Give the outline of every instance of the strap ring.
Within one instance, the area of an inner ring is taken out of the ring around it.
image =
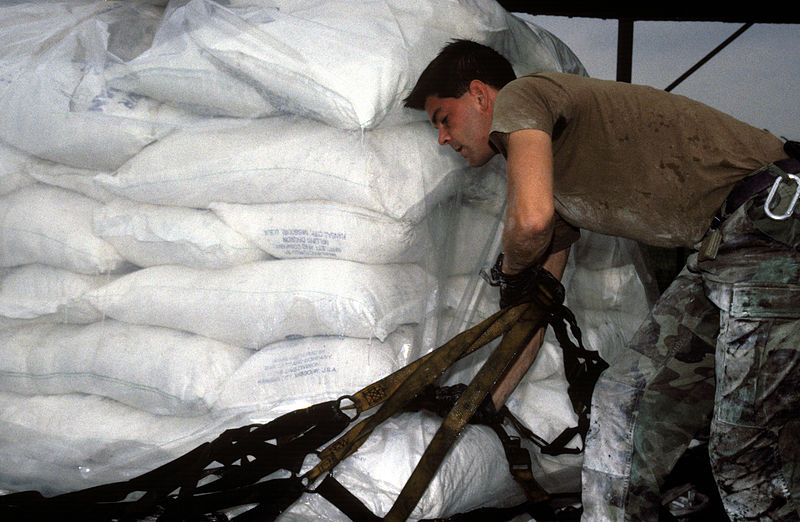
[[[343,395],[337,399],[337,407],[339,411],[346,414],[344,410],[355,410],[355,415],[351,417],[348,415],[350,418],[350,422],[354,421],[360,416],[361,412],[361,405],[357,399],[352,395]],[[352,404],[348,406],[343,406],[342,403],[344,401],[350,401]]]

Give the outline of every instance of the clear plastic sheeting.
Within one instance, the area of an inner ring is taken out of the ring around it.
[[[510,58],[518,74],[543,69],[586,74],[578,59],[554,36],[490,3],[465,0],[315,0],[49,1],[8,1],[0,11],[0,309],[0,491],[37,490],[49,495],[132,478],[174,459],[229,428],[267,421],[289,411],[351,393],[402,367],[497,310],[497,294],[477,274],[496,258],[505,197],[504,163],[499,157],[480,169],[469,169],[451,149],[439,147],[424,113],[401,108],[421,69],[453,38],[470,38],[494,46]],[[650,306],[650,281],[635,244],[586,232],[574,249],[564,281],[587,344],[611,360]],[[486,427],[468,426],[414,512],[413,518],[442,517],[486,506],[511,506],[525,498],[509,474],[499,439]],[[332,473],[380,516],[388,510],[439,424],[431,414],[416,412],[391,419]],[[513,413],[534,432],[548,439],[576,421],[567,397],[560,351],[549,336],[541,356],[509,401]],[[537,480],[550,491],[576,491],[581,455],[546,457],[530,446]],[[318,495],[305,495],[283,515],[284,520],[341,519],[342,515]],[[467,382],[488,354],[483,350],[456,364],[442,383]]]

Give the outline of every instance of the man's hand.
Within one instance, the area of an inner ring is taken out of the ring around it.
[[[504,256],[502,252],[498,257],[495,264],[488,273],[482,271],[482,274],[489,284],[499,287],[500,295],[499,307],[504,308],[533,300],[545,306],[557,305],[563,303],[563,286],[545,269],[539,265],[532,265],[523,269],[515,274],[507,274],[502,271]]]

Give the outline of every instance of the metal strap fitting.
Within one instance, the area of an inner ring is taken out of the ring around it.
[[[771,218],[777,220],[786,220],[793,214],[797,203],[800,198],[800,177],[794,174],[788,174],[787,172],[786,177],[791,180],[796,184],[795,192],[793,197],[785,212],[781,214],[776,214],[770,209],[773,199],[779,188],[784,178],[783,176],[776,178],[769,193],[764,205],[764,212]]]

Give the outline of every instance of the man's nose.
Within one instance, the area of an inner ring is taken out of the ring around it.
[[[448,132],[442,127],[440,127],[439,130],[438,141],[439,145],[446,145],[450,140],[450,136]]]

